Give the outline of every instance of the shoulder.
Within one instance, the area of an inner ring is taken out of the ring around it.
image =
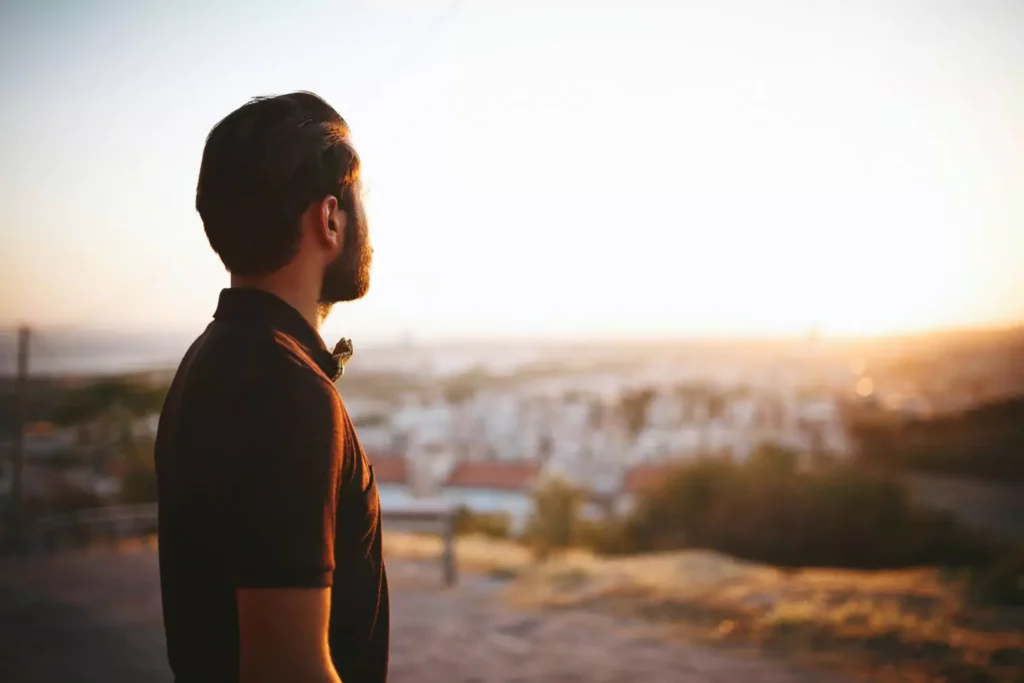
[[[265,359],[265,365],[256,373],[240,401],[245,407],[238,412],[235,423],[245,435],[248,457],[257,462],[277,463],[290,471],[286,474],[278,471],[277,464],[271,470],[284,479],[312,477],[310,487],[329,471],[338,472],[344,459],[349,436],[349,424],[337,392],[331,383],[312,370],[294,362],[287,356],[275,355]]]
[[[330,379],[324,374],[301,346],[288,336],[272,330],[253,328],[247,329],[229,329],[209,340],[217,347],[209,360],[216,358],[214,373],[224,391],[222,397],[235,405],[229,410],[236,420],[245,420],[247,432],[260,433],[269,430],[309,429],[338,431],[344,428],[345,416],[340,396]]]
[[[334,403],[340,400],[331,379],[327,377],[304,347],[287,334],[259,326],[233,325],[224,329],[216,330],[206,345],[216,347],[211,355],[216,357],[221,370],[234,377],[227,379],[248,389],[280,395],[299,394],[312,400],[318,399]]]
[[[255,404],[268,412],[266,416],[288,425],[314,426],[319,429],[329,428],[334,431],[343,430],[346,420],[343,406],[339,394],[331,382],[319,370],[296,363],[289,355],[278,355],[268,359],[261,371],[255,375],[250,389]]]
[[[263,370],[276,376],[318,376],[326,386],[334,387],[331,381],[321,370],[306,348],[284,332],[259,326],[246,326],[238,325],[225,330],[220,346],[222,356],[226,346],[239,364],[247,366],[251,370]]]

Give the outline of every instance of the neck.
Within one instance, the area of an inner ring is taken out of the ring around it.
[[[319,281],[312,281],[308,278],[296,277],[285,269],[263,276],[243,276],[231,275],[231,288],[239,287],[260,289],[276,296],[296,309],[313,328],[319,331],[322,320],[321,308],[319,304],[320,286]]]

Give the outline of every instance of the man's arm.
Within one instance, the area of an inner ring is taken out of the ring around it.
[[[241,683],[337,683],[339,679],[331,661],[328,634],[334,562],[336,500],[340,463],[341,408],[332,387],[311,374],[292,373],[272,391],[254,391],[238,406],[245,418],[235,461],[235,472],[228,499],[231,524],[226,542],[229,551],[231,579],[235,585],[239,628],[239,670]]]
[[[341,683],[331,660],[327,637],[328,631],[331,588],[238,589],[237,593],[239,624],[240,664],[240,683],[283,683],[290,680],[299,683]]]

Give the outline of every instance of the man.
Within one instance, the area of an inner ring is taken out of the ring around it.
[[[369,286],[371,251],[360,198],[359,163],[342,117],[318,96],[302,92],[252,100],[215,125],[205,144],[195,202],[210,244],[231,274],[231,288],[223,290],[212,322],[191,347],[178,369],[161,414],[156,447],[159,500],[160,571],[168,657],[178,683],[328,683],[379,683],[386,680],[388,643],[388,591],[382,556],[378,495],[373,475],[333,382],[341,375],[341,363],[324,344],[317,329],[333,303],[361,298]]]

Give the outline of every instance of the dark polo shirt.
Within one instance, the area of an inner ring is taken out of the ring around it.
[[[156,446],[156,462],[159,490],[159,553],[163,607],[169,662],[179,683],[237,682],[239,654],[236,588],[332,587],[330,653],[343,683],[380,683],[386,680],[389,629],[387,581],[382,557],[379,503],[374,477],[334,383],[340,368],[317,333],[292,306],[260,290],[235,288],[223,291],[212,323],[189,349],[176,374],[161,414]]]

